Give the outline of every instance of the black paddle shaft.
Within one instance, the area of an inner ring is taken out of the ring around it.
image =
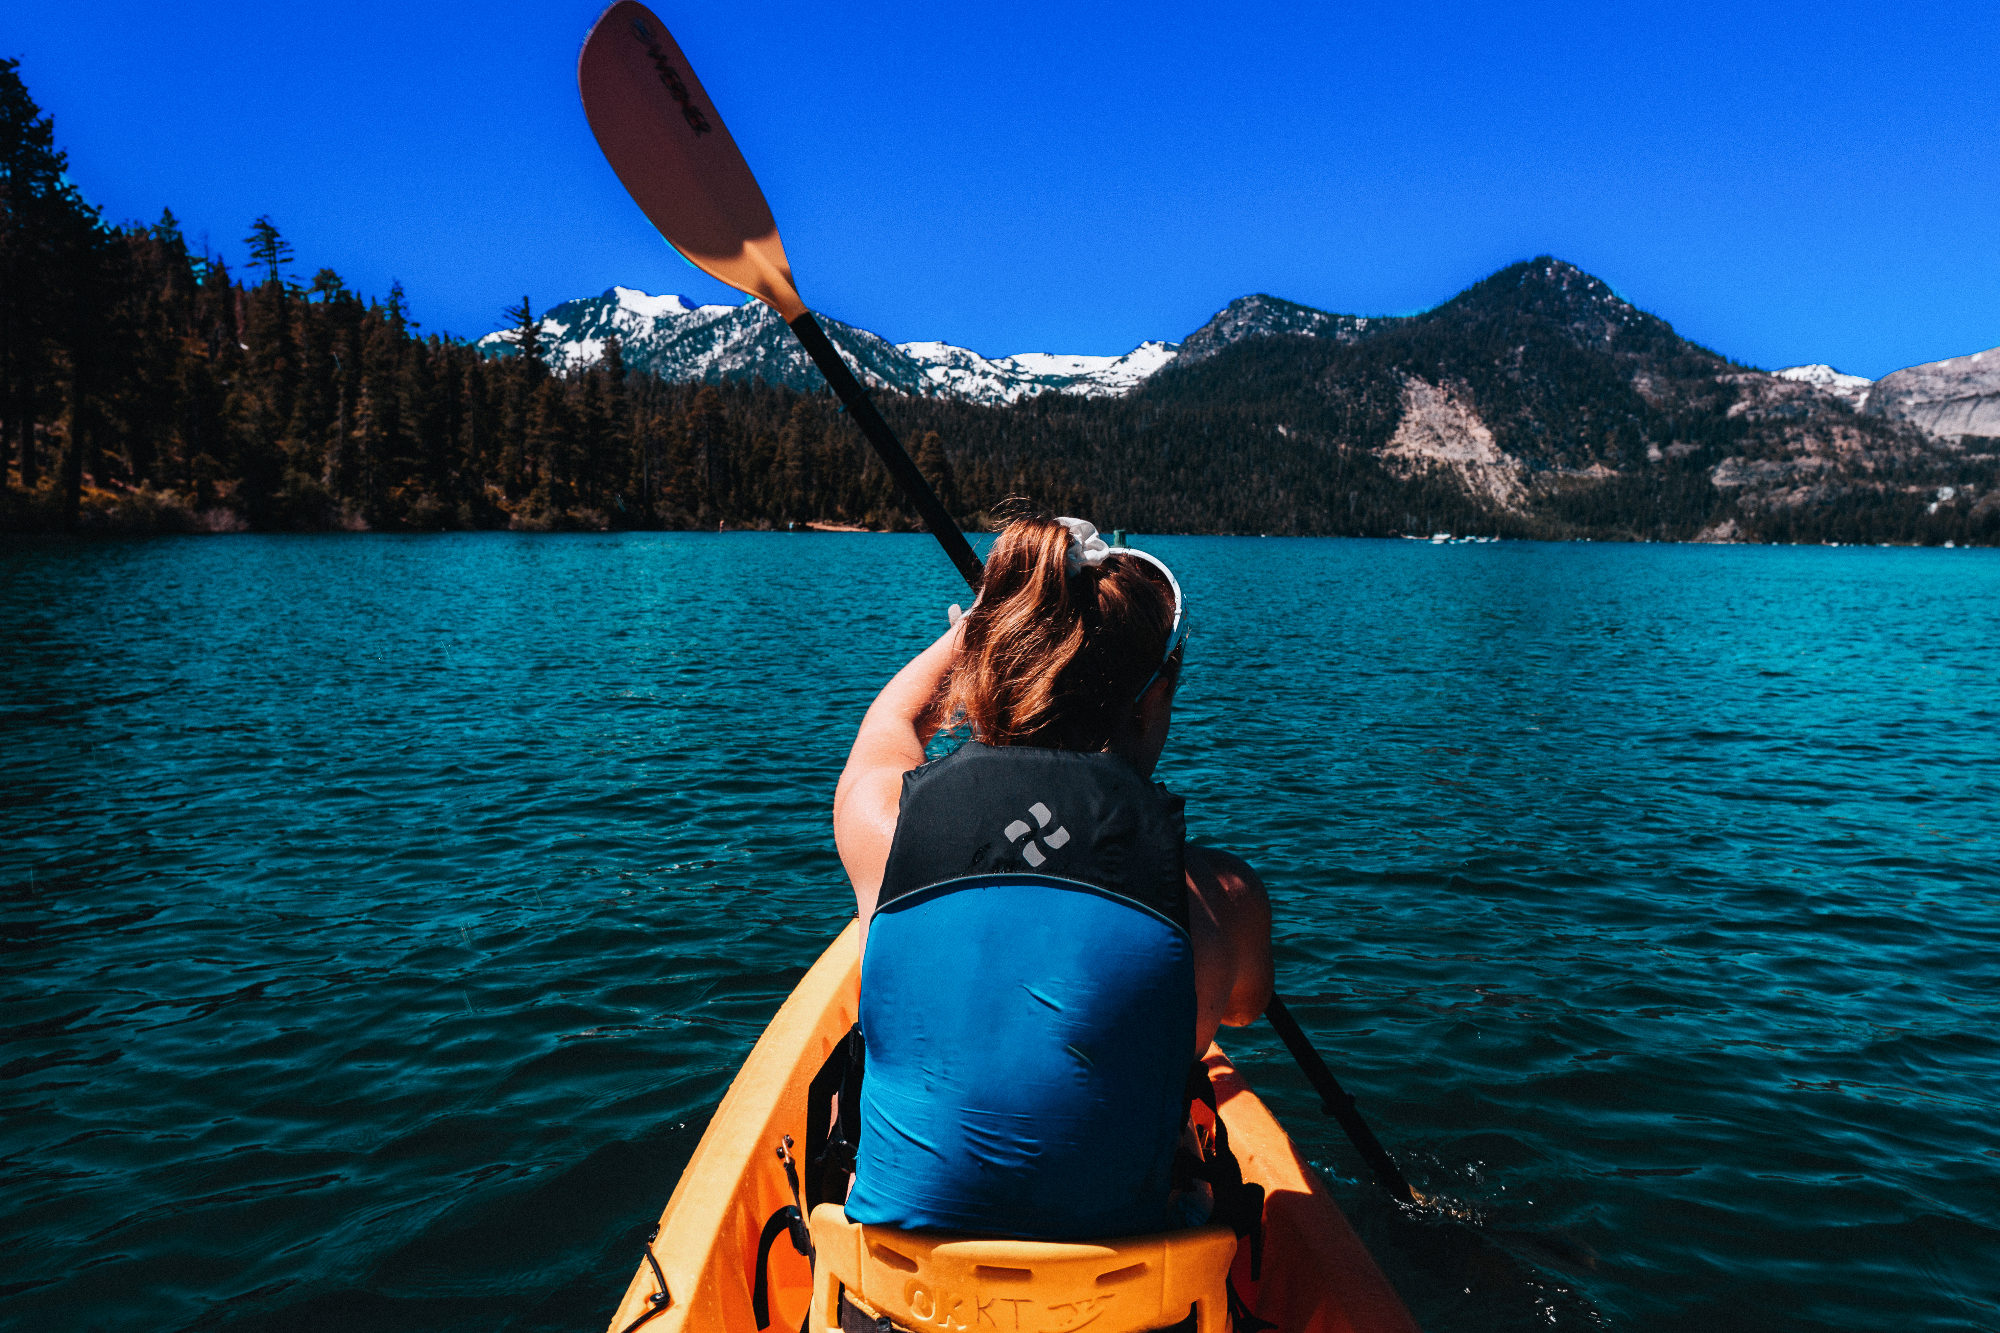
[[[854,377],[813,315],[806,311],[788,324],[863,432],[902,491],[973,590],[979,589],[984,566],[927,481],[875,408],[862,385]]]
[[[1264,1013],[1322,1099],[1324,1110],[1338,1121],[1383,1188],[1399,1201],[1409,1204],[1417,1202],[1410,1186],[1356,1109],[1351,1095],[1347,1094],[1311,1044],[1279,996],[1273,995]]]

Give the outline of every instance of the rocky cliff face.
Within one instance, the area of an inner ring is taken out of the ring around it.
[[[1947,439],[1964,436],[2000,437],[2000,347],[1978,353],[1915,366],[1891,373],[1873,385],[1863,410],[1870,416],[1911,423],[1935,438]]]
[[[1529,494],[1522,480],[1526,469],[1521,459],[1500,450],[1492,433],[1464,400],[1464,390],[1452,385],[1435,385],[1412,375],[1404,381],[1400,404],[1401,414],[1389,442],[1378,454],[1388,472],[1404,480],[1422,477],[1446,478],[1470,495],[1487,501],[1499,512],[1522,513]]]

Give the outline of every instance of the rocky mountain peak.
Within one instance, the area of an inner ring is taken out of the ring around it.
[[[1605,350],[1635,334],[1646,342],[1673,335],[1666,323],[1637,309],[1601,280],[1564,261],[1545,255],[1512,265],[1464,291],[1433,313],[1455,310],[1481,318],[1513,319],[1528,318],[1556,326],[1579,345]]]
[[[1305,335],[1350,343],[1399,320],[1395,317],[1372,317],[1336,314],[1261,293],[1235,299],[1180,344],[1179,363],[1185,365],[1194,364],[1214,356],[1228,346],[1252,338],[1279,335]]]

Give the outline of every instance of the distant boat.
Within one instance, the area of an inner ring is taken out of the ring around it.
[[[1452,534],[1448,532],[1433,533],[1430,538],[1431,544],[1445,544],[1450,542],[1452,538]]]

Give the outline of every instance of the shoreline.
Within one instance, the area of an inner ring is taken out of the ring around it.
[[[279,537],[334,538],[415,538],[480,535],[531,537],[596,537],[651,534],[693,536],[775,535],[903,536],[930,537],[925,529],[868,528],[858,525],[809,522],[792,527],[577,527],[355,528],[257,530],[242,526],[144,531],[95,528],[72,532],[0,529],[0,544],[27,545],[38,543],[84,544],[133,542],[180,538]],[[1374,534],[1200,533],[1141,532],[1126,530],[1135,546],[1144,538],[1258,540],[1373,541],[1432,547],[1540,545],[1671,546],[1717,548],[1785,548],[1945,550],[1997,550],[2000,542],[1877,542],[1713,540],[1601,536],[1559,537],[1473,537],[1442,540],[1399,533]],[[977,529],[964,531],[968,539],[995,534]]]

